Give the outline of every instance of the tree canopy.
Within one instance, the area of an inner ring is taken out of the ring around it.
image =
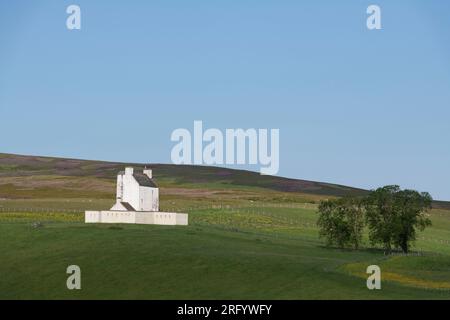
[[[429,209],[431,209],[432,197],[426,192],[422,193],[412,190],[401,190],[399,186],[387,186],[378,189],[370,193],[365,202],[365,213],[369,231],[370,240],[372,244],[382,244],[387,251],[391,251],[393,246],[397,248],[401,248],[403,252],[407,253],[410,247],[410,243],[416,239],[416,229],[423,231],[426,227],[431,225],[431,220],[425,216]]]
[[[333,200],[322,201],[319,206],[319,218],[317,223],[320,229],[319,235],[325,239],[327,245],[336,245],[340,247],[351,246],[356,249],[360,246],[365,223],[368,228],[369,238],[372,245],[381,245],[389,252],[394,248],[399,248],[405,253],[409,252],[411,243],[416,240],[417,230],[423,231],[426,227],[431,225],[431,220],[427,217],[427,213],[431,208],[433,198],[426,192],[420,193],[414,190],[401,190],[399,186],[393,185],[380,188],[373,191],[365,198],[344,198]]]
[[[362,209],[361,203],[358,199],[352,198],[343,198],[341,199],[324,201],[320,203],[319,207],[320,217],[319,215],[318,225],[320,228],[320,236],[325,238],[327,245],[336,245],[342,248],[348,246],[358,249],[362,238],[362,233],[364,225],[364,215]]]

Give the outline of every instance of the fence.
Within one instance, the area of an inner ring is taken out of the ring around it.
[[[0,213],[4,212],[11,213],[23,213],[27,212],[34,213],[75,213],[73,214],[80,213],[84,213],[85,210],[79,209],[59,209],[53,208],[31,208],[11,207],[0,207]]]

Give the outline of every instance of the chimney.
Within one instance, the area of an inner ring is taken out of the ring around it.
[[[145,170],[144,168],[143,173],[149,177],[151,180],[152,178],[152,171],[151,169],[147,169],[145,166]]]
[[[133,167],[126,167],[125,170],[125,175],[133,175],[134,171]]]

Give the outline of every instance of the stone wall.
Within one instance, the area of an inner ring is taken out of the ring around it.
[[[119,223],[142,224],[171,225],[188,225],[188,215],[180,213],[158,212],[120,211],[85,211],[85,223]]]

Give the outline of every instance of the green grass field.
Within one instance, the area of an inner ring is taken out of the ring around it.
[[[161,209],[189,212],[190,225],[186,227],[177,227],[146,225],[88,225],[83,223],[83,209],[106,209],[114,202],[114,170],[109,177],[90,175],[99,168],[90,162],[85,176],[74,169],[67,177],[58,172],[58,179],[52,180],[52,169],[36,167],[30,159],[27,168],[18,169],[10,164],[2,163],[0,155],[0,299],[450,299],[450,210],[434,209],[431,213],[432,227],[420,234],[410,256],[396,255],[385,256],[380,249],[369,248],[366,236],[363,248],[357,251],[326,248],[318,237],[316,209],[318,200],[336,195],[313,194],[308,191],[284,191],[258,186],[237,185],[220,180],[196,185],[193,181],[181,182],[172,177],[161,177]],[[369,291],[366,286],[366,267],[373,264],[380,265],[382,272],[382,291]],[[77,264],[81,268],[82,290],[69,291],[66,287],[66,267]],[[43,224],[39,227],[32,226],[37,221]],[[43,164],[55,163],[41,160]]]

